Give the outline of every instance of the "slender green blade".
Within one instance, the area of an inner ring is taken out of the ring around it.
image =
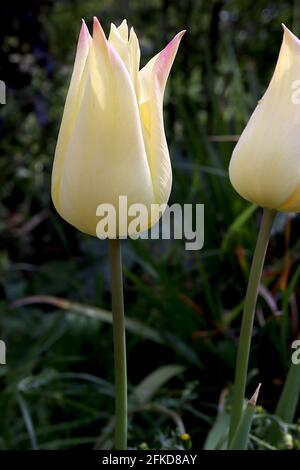
[[[246,450],[249,438],[249,434],[251,427],[258,395],[261,384],[260,383],[254,394],[248,403],[241,417],[241,418],[229,447],[230,450]]]

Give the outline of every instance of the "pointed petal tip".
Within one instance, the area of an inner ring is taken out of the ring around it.
[[[90,36],[89,31],[85,22],[83,18],[82,21],[81,28],[80,30],[78,44],[80,45],[84,45],[89,42]]]
[[[182,38],[185,34],[187,30],[183,30],[179,32],[178,32],[173,38],[167,46],[167,48],[169,44],[173,44],[177,42],[180,42]]]
[[[138,39],[135,31],[133,27],[131,27],[129,33],[129,40],[131,41],[135,39],[136,39],[137,42],[138,40]]]
[[[93,32],[98,30],[103,31],[102,27],[97,17],[95,16],[93,16]]]
[[[165,65],[169,64],[170,66],[169,62],[173,62],[174,59],[178,49],[181,39],[185,33],[185,29],[175,35],[171,40],[161,52],[158,57],[159,61],[161,61],[165,63]]]
[[[119,31],[128,32],[128,26],[126,18],[125,20],[124,18],[120,24],[119,23],[118,29]]]
[[[297,45],[299,48],[300,44],[300,41],[298,37],[283,23],[281,23],[284,33],[284,40],[288,41],[287,42],[287,43]]]
[[[93,26],[94,30],[97,28],[101,28],[100,22],[99,21],[97,17],[95,16],[93,16]]]
[[[181,39],[187,31],[186,29],[185,29],[181,31],[176,35],[179,36]]]
[[[283,29],[283,31],[289,33],[289,34],[293,34],[287,26],[283,23],[281,23],[281,25]]]
[[[93,38],[94,38],[98,37],[101,41],[102,40],[106,41],[106,37],[102,27],[101,24],[96,16],[94,16],[93,19]]]
[[[128,40],[128,26],[127,21],[125,18],[118,27],[117,29],[120,35],[123,39],[124,40]]]
[[[172,40],[169,42],[165,48],[165,50],[170,50],[179,46],[179,44],[182,38],[186,32],[186,30],[182,30],[174,36]]]
[[[175,35],[173,38],[159,54],[155,63],[154,68],[160,84],[161,90],[163,91],[171,68],[175,58],[181,39],[187,30],[183,30]]]
[[[286,34],[290,36],[294,36],[294,35],[287,26],[283,23],[281,23],[281,25],[283,29],[284,34]]]
[[[181,30],[183,31],[178,32],[170,41],[165,48],[166,49],[170,49],[176,45],[178,46],[182,38],[186,32],[186,30]]]
[[[185,34],[187,31],[188,30],[183,30],[179,32],[179,34],[178,32],[174,38],[175,41],[178,41],[178,46],[179,44],[180,43],[182,38]]]

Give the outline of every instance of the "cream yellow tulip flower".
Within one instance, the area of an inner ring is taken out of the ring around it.
[[[287,28],[283,25],[284,31],[283,41],[274,74],[268,88],[256,107],[234,150],[229,167],[229,174],[232,185],[242,197],[265,208],[281,211],[300,211],[300,55],[300,40]]]
[[[57,212],[68,222],[84,233],[96,236],[97,217],[96,210],[100,204],[112,204],[118,212],[119,196],[126,196],[128,205],[143,204],[150,210],[151,204],[167,204],[171,190],[172,174],[169,153],[164,130],[163,113],[163,100],[165,85],[179,45],[183,32],[178,33],[169,44],[140,70],[140,51],[138,39],[133,29],[129,32],[125,19],[118,28],[112,24],[108,40],[95,17],[92,38],[84,22],[80,33],[73,72],[65,106],[55,154],[52,176],[52,198]],[[140,231],[147,229],[157,221],[151,219]],[[124,231],[118,230],[118,236],[128,235],[126,226]]]

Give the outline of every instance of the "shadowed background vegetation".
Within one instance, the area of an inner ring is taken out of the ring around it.
[[[135,448],[202,448],[217,414],[226,420],[227,397],[233,377],[242,305],[261,211],[242,200],[230,186],[227,170],[231,152],[238,137],[271,77],[282,39],[282,21],[296,34],[300,33],[300,9],[298,2],[237,0],[226,1],[158,0],[15,1],[9,0],[1,14],[0,78],[7,84],[7,102],[0,109],[0,337],[7,344],[7,365],[0,365],[0,449],[39,449],[110,448],[113,423],[113,364],[110,307],[110,290],[106,243],[79,233],[57,216],[50,198],[50,177],[57,135],[72,68],[81,18],[91,27],[93,14],[98,17],[107,33],[111,22],[119,23],[125,17],[140,37],[143,64],[180,30],[187,29],[171,73],[165,100],[165,119],[174,177],[171,202],[205,204],[205,243],[202,251],[184,251],[184,241],[127,241],[123,242],[130,404],[129,446]],[[290,343],[299,333],[299,217],[280,214],[276,220],[266,262],[256,316],[249,374],[248,397],[252,394],[258,382],[263,383],[259,402],[262,407],[260,419],[256,419],[251,445],[264,449],[263,427],[278,398],[290,361]],[[183,442],[179,435],[188,432],[192,440]],[[298,446],[296,430],[293,445]]]

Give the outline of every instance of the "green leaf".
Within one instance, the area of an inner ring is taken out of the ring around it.
[[[44,449],[42,450],[60,450],[58,449],[68,450],[69,448],[86,444],[93,444],[95,440],[94,436],[91,437],[83,436],[81,437],[75,437],[71,438],[54,440],[43,444],[42,448]]]
[[[229,242],[231,238],[234,234],[239,232],[241,228],[247,221],[255,211],[258,207],[254,204],[252,204],[248,207],[242,212],[239,215],[233,222],[229,227],[224,237],[221,247],[221,252],[224,253],[227,249]]]
[[[230,422],[230,416],[225,410],[221,410],[218,414],[215,422],[208,434],[203,447],[204,450],[214,450],[218,448],[221,449],[225,449],[226,447],[227,436]]]
[[[161,333],[137,320],[125,316],[125,323],[127,331],[145,338],[159,344],[171,347],[180,355],[190,362],[199,367],[203,367],[203,366],[195,351],[179,338],[171,333],[165,331]],[[69,313],[75,313],[81,315],[104,322],[105,323],[112,324],[112,315],[110,311],[103,309],[78,303],[72,302],[66,299],[49,296],[32,296],[20,299],[13,303],[12,307],[14,308],[38,303],[45,304],[49,304],[65,310]]]
[[[17,307],[39,303],[43,303],[53,305],[59,308],[95,319],[99,320],[106,323],[112,324],[112,315],[110,311],[69,301],[65,299],[49,296],[34,296],[26,298],[20,299],[13,304],[13,307]],[[160,334],[155,330],[139,321],[138,320],[126,317],[125,322],[127,330],[160,344],[164,344],[164,341]]]
[[[33,450],[37,450],[39,448],[38,447],[35,430],[33,424],[29,410],[26,402],[23,397],[19,393],[17,396],[17,400],[21,411],[25,426],[27,430],[28,434],[31,444],[31,446]]]
[[[284,386],[282,391],[274,414],[280,420],[273,420],[267,433],[267,438],[272,444],[276,445],[280,440],[284,431],[285,423],[289,424],[293,422],[299,399],[300,391],[300,364],[294,364],[292,363],[289,370]]]
[[[129,412],[132,412],[137,406],[138,408],[147,404],[161,387],[172,378],[178,375],[185,369],[183,366],[175,365],[166,365],[168,366],[163,366],[157,369],[142,380],[133,390],[128,399],[129,408]],[[94,449],[107,450],[113,448],[113,439],[112,435],[114,427],[115,419],[113,416],[107,423],[95,444]]]
[[[139,406],[144,405],[149,402],[158,390],[167,382],[172,378],[183,372],[185,368],[183,366],[175,365],[167,365],[159,368],[150,374],[137,385],[133,390],[129,398],[130,406],[137,405]]]
[[[261,385],[259,385],[251,399],[249,400],[245,409],[242,415],[231,442],[229,448],[231,450],[246,450],[249,438],[249,435],[255,410],[256,403],[259,391]]]
[[[294,364],[292,363],[289,370],[282,392],[275,411],[275,415],[280,418],[287,423],[292,423],[294,418],[297,406],[299,400],[300,390],[300,364]]]

